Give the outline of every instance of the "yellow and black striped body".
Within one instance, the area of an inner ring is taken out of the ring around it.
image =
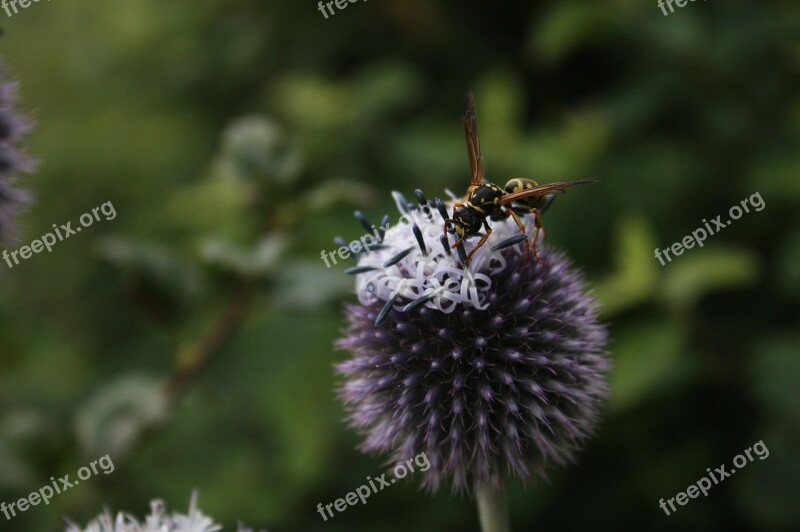
[[[505,193],[509,194],[532,189],[540,185],[535,180],[524,178],[516,178],[507,182],[505,186]],[[528,209],[537,208],[541,209],[547,204],[547,195],[540,195],[521,199],[513,202],[521,206],[527,207]]]
[[[495,184],[489,182],[485,182],[480,185],[470,190],[465,204],[468,208],[473,209],[483,217],[491,216],[502,212],[501,198],[505,195],[505,191]]]
[[[480,185],[472,187],[468,190],[466,201],[455,209],[453,217],[454,227],[458,235],[462,237],[475,235],[480,232],[483,221],[488,217],[504,217],[501,199],[505,194],[504,190],[492,183],[485,182]]]

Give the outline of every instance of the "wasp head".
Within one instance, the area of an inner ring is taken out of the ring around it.
[[[456,209],[453,216],[454,228],[459,237],[471,236],[477,234],[481,228],[483,218],[473,210],[466,207],[461,207]]]

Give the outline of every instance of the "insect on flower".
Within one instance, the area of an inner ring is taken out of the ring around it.
[[[471,170],[471,181],[464,201],[456,202],[453,217],[444,221],[444,233],[446,237],[451,224],[460,239],[450,247],[457,248],[466,238],[479,235],[482,226],[486,232],[466,257],[465,265],[468,265],[475,252],[483,246],[492,232],[486,218],[496,221],[512,217],[522,234],[526,234],[526,229],[519,215],[533,214],[535,226],[533,241],[533,255],[538,263],[545,265],[544,261],[538,256],[537,245],[541,225],[541,209],[547,206],[554,193],[563,193],[566,188],[576,185],[600,181],[599,177],[539,185],[535,180],[524,178],[516,178],[507,182],[504,189],[485,180],[473,93],[467,95],[462,121],[465,133]],[[525,238],[525,259],[527,260],[531,252],[530,242]]]
[[[544,208],[562,186],[545,185],[547,192],[502,204],[502,197],[520,198],[483,182],[474,116],[474,106],[469,100],[465,121],[474,175],[468,198],[452,216],[452,205],[437,198],[429,202],[420,189],[415,190],[417,202],[411,202],[399,192],[392,193],[401,215],[400,221],[388,228],[388,215],[381,220],[377,246],[361,250],[347,273],[356,276],[355,289],[359,302],[345,306],[348,324],[337,346],[353,355],[335,366],[342,380],[339,393],[348,415],[348,422],[364,437],[359,448],[370,453],[387,453],[396,465],[423,451],[432,465],[420,481],[432,491],[448,486],[455,491],[470,490],[484,501],[502,492],[506,479],[515,478],[528,482],[545,476],[551,464],[565,465],[573,460],[598,423],[601,405],[608,393],[607,375],[610,370],[607,327],[598,320],[598,307],[583,279],[584,275],[565,254],[541,243],[539,251],[547,266],[533,260],[516,245],[529,238],[506,210],[523,218],[541,201]],[[492,223],[494,241],[472,257],[472,266],[465,267],[469,247],[467,216],[477,220],[476,233],[484,222]],[[442,235],[442,221],[455,232],[460,226],[462,243],[452,252],[447,232]],[[367,233],[375,228],[358,210],[354,216]],[[481,200],[484,193],[500,198],[499,202]],[[488,220],[491,214],[503,214],[496,220]],[[338,243],[346,249],[347,242],[339,237]]]

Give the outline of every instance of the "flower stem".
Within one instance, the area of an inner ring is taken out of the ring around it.
[[[509,509],[508,502],[504,494],[500,491],[487,486],[483,486],[476,488],[476,497],[481,528],[482,532],[510,532],[509,517]]]

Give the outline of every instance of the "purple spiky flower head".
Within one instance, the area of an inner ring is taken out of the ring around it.
[[[32,129],[32,122],[17,111],[17,92],[18,86],[17,82],[7,80],[5,64],[0,57],[0,242],[9,243],[16,237],[17,231],[15,219],[21,212],[23,208],[31,202],[30,194],[18,188],[16,184],[17,178],[20,173],[30,171],[34,165],[34,161],[25,152],[21,145],[22,138]]]
[[[512,220],[491,222],[493,234],[465,269],[462,256],[478,241],[477,237],[452,254],[442,233],[445,206],[437,199],[438,214],[418,191],[421,204],[411,204],[396,194],[404,220],[384,232],[380,244],[361,254],[349,272],[357,275],[356,287],[359,303],[346,306],[348,327],[336,346],[351,352],[353,357],[335,366],[343,381],[340,391],[351,424],[363,434],[363,451],[389,453],[392,462],[402,462],[424,451],[432,465],[422,478],[425,486],[433,490],[448,484],[456,491],[477,488],[501,489],[506,474],[527,481],[544,476],[548,463],[563,465],[571,460],[595,427],[600,404],[607,395],[606,375],[609,370],[606,328],[598,322],[596,301],[588,294],[582,275],[561,252],[539,246],[545,265],[524,258],[519,230]]]

